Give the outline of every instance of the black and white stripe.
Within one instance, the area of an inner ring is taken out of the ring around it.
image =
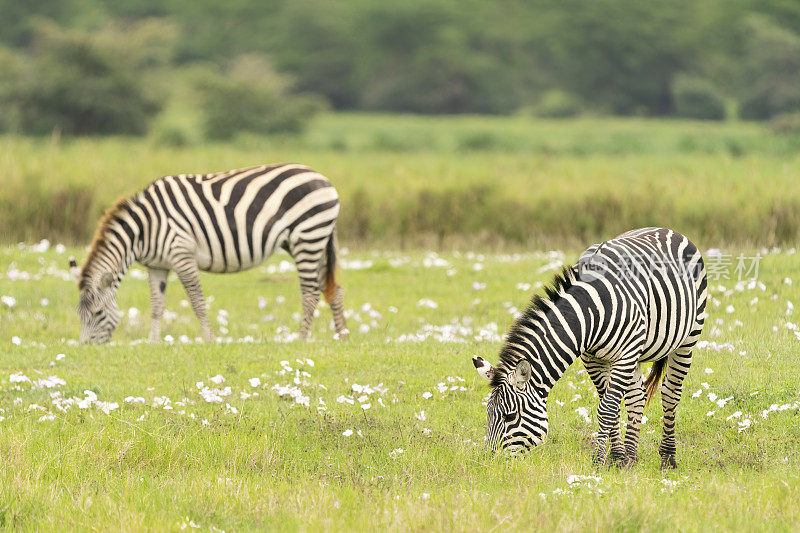
[[[100,222],[90,254],[78,277],[81,294],[79,309],[82,325],[82,341],[107,342],[119,318],[115,295],[122,277],[133,262],[137,261],[149,269],[151,301],[151,341],[158,341],[168,272],[174,269],[185,288],[206,340],[212,338],[198,272],[230,273],[252,268],[267,259],[281,246],[295,259],[301,286],[303,315],[300,331],[301,337],[307,337],[322,287],[333,312],[336,331],[339,335],[347,334],[342,305],[343,290],[335,282],[336,253],[335,226],[340,207],[336,190],[325,177],[302,164],[266,165],[211,174],[185,174],[158,179],[143,190],[113,207]]]
[[[636,462],[639,432],[646,399],[654,394],[664,373],[661,386],[664,415],[663,437],[659,450],[662,457],[662,468],[675,467],[675,410],[680,399],[683,381],[690,367],[692,350],[702,331],[706,315],[706,274],[701,254],[687,238],[669,229],[645,228],[631,231],[585,250],[576,265],[563,271],[545,297],[534,297],[529,307],[514,324],[500,353],[500,362],[496,369],[476,355],[473,362],[480,374],[490,380],[494,388],[488,402],[488,440],[493,449],[500,445],[515,451],[540,443],[547,433],[548,421],[546,406],[547,396],[556,382],[578,357],[582,360],[600,396],[598,411],[599,429],[594,462],[605,462],[608,442],[612,461],[628,464]],[[619,426],[620,404],[624,399],[628,416],[628,423],[623,443]],[[646,381],[641,371],[641,363],[655,362]]]

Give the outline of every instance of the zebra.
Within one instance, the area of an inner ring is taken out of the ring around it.
[[[487,441],[493,452],[501,445],[514,454],[541,443],[548,431],[547,397],[554,384],[577,358],[581,359],[599,395],[598,419],[599,427],[592,463],[599,466],[608,459],[613,465],[630,466],[638,461],[638,440],[644,407],[661,385],[663,410],[663,433],[659,449],[662,469],[676,468],[675,414],[682,390],[682,384],[691,364],[692,350],[701,334],[706,316],[707,282],[704,262],[696,246],[683,235],[666,228],[644,228],[627,232],[613,239],[589,247],[573,267],[564,267],[544,296],[535,295],[527,308],[513,324],[499,353],[500,363],[495,367],[475,354],[473,363],[479,374],[490,382],[493,388],[487,402]],[[624,398],[628,421],[623,443],[619,428],[620,405]],[[641,370],[641,363],[654,362],[646,381]]]
[[[81,342],[106,343],[121,319],[115,294],[123,277],[134,260],[148,268],[151,306],[150,342],[159,342],[168,274],[173,269],[185,288],[205,341],[213,340],[198,272],[231,273],[246,270],[263,262],[281,247],[293,257],[299,275],[302,298],[301,338],[308,338],[312,318],[320,297],[320,284],[331,308],[337,337],[348,335],[343,310],[343,290],[336,282],[337,246],[335,228],[340,206],[337,191],[324,176],[299,163],[258,166],[209,174],[185,174],[162,177],[130,197],[118,201],[100,220],[87,258],[82,268],[71,257],[70,269],[79,286],[80,297],[77,310],[81,321]]]

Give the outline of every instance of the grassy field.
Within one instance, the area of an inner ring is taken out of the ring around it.
[[[797,530],[800,526],[800,379],[797,372],[798,330],[791,302],[800,301],[800,277],[794,250],[768,251],[759,263],[758,282],[737,284],[736,279],[710,280],[710,315],[702,348],[697,349],[679,409],[677,432],[679,470],[662,474],[658,467],[659,401],[648,405],[640,450],[641,463],[629,470],[591,469],[591,435],[596,429],[596,399],[586,374],[576,364],[553,389],[549,404],[551,431],[547,442],[521,459],[487,456],[483,441],[487,387],[473,370],[469,356],[478,352],[493,361],[513,314],[562,261],[574,261],[578,251],[505,255],[353,252],[344,255],[342,278],[352,334],[347,342],[332,341],[329,309],[322,309],[309,344],[291,340],[298,327],[299,290],[285,255],[245,274],[203,277],[215,326],[230,343],[198,344],[190,341],[200,331],[177,282],[168,287],[169,320],[164,331],[173,344],[146,345],[148,321],[147,284],[136,270],[124,281],[118,298],[125,315],[111,347],[78,346],[77,289],[66,273],[67,256],[82,250],[14,246],[0,250],[0,526],[20,530],[66,529],[243,530],[453,530],[538,529],[616,531]],[[732,250],[731,278],[740,250]]]
[[[269,162],[293,161],[305,163],[330,177],[342,196],[341,231],[345,240],[389,249],[463,246],[532,248],[581,245],[637,226],[669,226],[692,236],[699,242],[724,242],[747,246],[794,244],[800,231],[800,138],[776,135],[762,124],[595,118],[562,121],[515,117],[458,117],[436,118],[331,113],[316,120],[304,136],[291,138],[242,137],[233,143],[205,144],[192,140],[190,126],[177,139],[158,133],[147,139],[129,138],[84,139],[0,137],[0,242],[37,241],[45,236],[83,244],[91,235],[97,218],[118,196],[127,195],[165,174],[224,170]]]

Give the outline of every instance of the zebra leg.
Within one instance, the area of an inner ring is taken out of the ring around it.
[[[663,435],[659,450],[661,457],[661,469],[677,469],[675,434],[675,412],[681,397],[683,381],[691,364],[692,345],[678,348],[675,352],[669,355],[666,369],[662,384],[661,393],[664,416]]]
[[[584,365],[598,393],[601,404],[608,385],[611,368],[607,362],[603,362],[588,358],[583,358]],[[617,423],[611,427],[609,435],[610,449],[609,455],[611,460],[615,464],[624,460],[625,455],[620,436],[619,424]],[[604,456],[599,458],[601,463],[605,461],[605,453]]]
[[[345,339],[349,334],[346,324],[343,306],[344,291],[336,280],[336,234],[332,233],[326,245],[326,259],[321,263],[322,269],[320,278],[323,289],[323,294],[331,309],[333,316],[336,334],[335,338],[340,339]]]
[[[206,310],[206,304],[200,283],[199,276],[199,269],[195,258],[191,256],[183,256],[173,261],[173,268],[181,281],[189,298],[193,310],[200,324],[202,337],[204,341],[210,342],[214,340]]]
[[[599,429],[595,453],[593,459],[593,463],[596,467],[603,463],[606,456],[607,444],[611,436],[616,433],[618,440],[621,403],[634,375],[634,370],[638,364],[638,358],[633,355],[624,357],[614,363],[609,374],[608,383],[598,408]],[[624,455],[624,451],[617,448],[620,452]]]
[[[334,326],[339,339],[345,339],[349,334],[349,330],[347,329],[346,322],[344,315],[343,303],[344,291],[337,283],[334,288],[332,295],[326,289],[325,296],[332,312],[334,321]]]
[[[160,343],[161,321],[165,307],[165,295],[168,272],[168,270],[149,268],[148,267],[151,310],[150,336],[148,340],[152,343]]]
[[[626,430],[624,442],[625,450],[625,466],[632,466],[638,462],[638,444],[642,418],[646,401],[646,395],[644,385],[644,379],[642,374],[640,365],[637,363],[633,380],[625,396],[625,403],[628,416],[628,424]]]
[[[306,340],[310,337],[310,328],[320,297],[320,258],[315,259],[304,259],[296,260],[297,269],[300,280],[302,303],[302,320],[299,335],[301,339]]]

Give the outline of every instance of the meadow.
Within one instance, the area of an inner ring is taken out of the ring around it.
[[[62,529],[245,530],[563,530],[616,531],[797,530],[800,526],[800,379],[795,369],[800,335],[792,302],[800,300],[796,250],[723,248],[706,254],[717,259],[719,279],[710,279],[710,315],[679,405],[677,432],[679,469],[659,471],[660,402],[647,406],[638,466],[624,469],[590,467],[597,399],[582,366],[574,365],[553,390],[548,403],[551,429],[547,442],[520,459],[488,455],[484,445],[486,384],[474,371],[469,357],[476,352],[495,362],[502,336],[517,311],[562,262],[574,261],[579,250],[510,253],[342,251],[342,273],[351,338],[334,341],[329,308],[321,308],[308,344],[294,340],[299,321],[299,292],[295,274],[285,254],[246,274],[202,277],[219,343],[197,344],[198,326],[177,281],[169,284],[165,344],[147,345],[148,317],[147,285],[142,269],[130,271],[118,295],[124,318],[110,346],[78,346],[77,289],[67,273],[67,257],[84,250],[43,243],[0,248],[0,527],[23,531]],[[762,257],[739,283],[737,268],[740,253],[749,269],[757,253]]]
[[[97,218],[117,197],[128,195],[162,175],[225,170],[270,162],[302,162],[327,175],[339,190],[343,205],[339,228],[345,243],[386,249],[423,248],[539,249],[543,247],[579,247],[635,227],[665,225],[678,229],[703,244],[727,243],[742,246],[794,245],[800,230],[800,183],[798,179],[800,136],[774,134],[767,125],[755,123],[716,123],[670,120],[587,118],[565,121],[535,119],[529,116],[497,117],[467,116],[436,118],[349,113],[322,115],[299,137],[240,137],[231,143],[208,143],[197,139],[190,113],[180,112],[166,116],[150,138],[44,138],[0,137],[0,242],[35,242],[43,237],[82,244],[90,238]]]
[[[430,118],[357,114],[322,115],[302,137],[240,137],[229,143],[207,143],[195,137],[190,114],[167,115],[149,138],[0,138],[0,496],[0,528],[19,530],[85,529],[162,530],[519,530],[542,529],[606,531],[797,530],[800,526],[800,381],[796,368],[800,328],[793,302],[800,301],[800,277],[794,248],[800,229],[799,141],[761,124],[594,118],[560,121],[519,116]],[[648,405],[638,465],[628,469],[590,467],[597,398],[581,365],[574,365],[553,390],[548,403],[551,430],[547,442],[520,459],[487,454],[484,441],[487,387],[470,362],[476,352],[493,363],[512,318],[562,263],[571,263],[588,244],[646,224],[670,226],[688,235],[718,268],[710,270],[710,315],[677,411],[678,471],[659,471],[660,401]],[[302,161],[330,177],[340,193],[341,280],[351,335],[348,341],[334,341],[329,308],[321,307],[308,343],[296,341],[301,303],[291,258],[281,253],[262,266],[240,275],[201,277],[219,343],[198,343],[199,328],[178,282],[169,283],[162,345],[148,345],[149,305],[145,271],[135,267],[123,281],[118,298],[124,317],[109,346],[78,346],[77,288],[66,270],[70,254],[82,261],[98,215],[114,200],[165,174],[221,170],[275,161]]]

